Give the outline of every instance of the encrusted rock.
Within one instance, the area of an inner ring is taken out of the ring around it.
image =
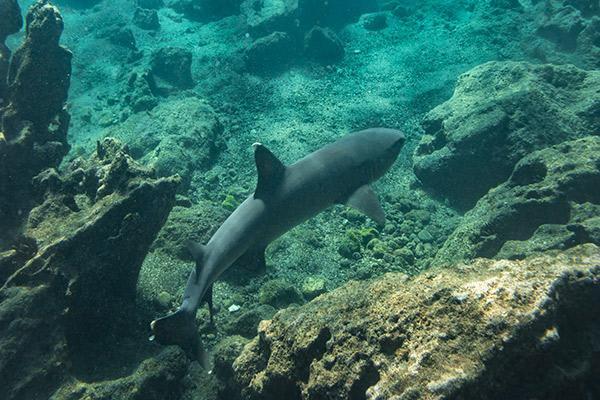
[[[600,206],[600,136],[592,136],[567,142],[533,153],[518,162],[507,182],[493,189],[480,200],[473,209],[467,212],[459,225],[446,241],[436,256],[435,264],[448,264],[477,257],[522,258],[530,254],[550,249],[562,249],[589,242],[600,244],[598,229]]]
[[[259,74],[264,74],[281,70],[291,62],[295,54],[295,44],[291,37],[286,32],[273,32],[272,34],[260,38],[253,42],[245,52],[244,57],[246,68],[248,71]]]
[[[26,38],[11,59],[8,78],[8,86],[5,102],[7,107],[0,109],[1,126],[0,151],[0,229],[6,238],[14,227],[19,225],[33,204],[31,178],[46,168],[58,166],[69,148],[67,141],[67,133],[70,117],[64,108],[70,83],[71,65],[71,52],[58,44],[63,27],[63,21],[58,9],[44,1],[38,1],[31,6],[27,14]]]
[[[259,37],[269,34],[275,31],[288,31],[293,30],[296,26],[294,20],[298,18],[298,0],[266,0],[262,1],[252,0],[244,0],[240,6],[241,13],[246,17],[246,21],[249,29],[252,34]]]
[[[421,181],[432,190],[445,196],[461,207],[469,208],[490,189],[507,179],[516,163],[530,152],[572,139],[598,133],[600,129],[600,120],[596,114],[600,103],[600,73],[596,71],[584,71],[572,66],[534,65],[522,62],[490,62],[477,67],[459,78],[453,97],[427,114],[423,122],[425,133],[415,152],[414,161],[414,171]]]
[[[179,89],[192,88],[194,84],[191,72],[192,54],[189,50],[176,47],[165,47],[156,51],[152,56],[151,65],[151,69],[157,88],[160,92],[169,92],[173,87]]]
[[[343,59],[345,52],[343,44],[334,32],[328,28],[323,28],[316,26],[311,29],[305,36],[304,41],[304,53],[310,58],[322,64],[329,64],[337,62]]]
[[[137,7],[134,13],[133,19],[133,23],[140,28],[147,30],[157,30],[160,28],[160,24],[156,10],[152,10]]]
[[[434,270],[411,279],[393,272],[371,282],[351,282],[300,307],[281,311],[270,321],[261,322],[258,336],[247,345],[232,366],[241,399],[404,399],[561,398],[560,393],[569,393],[570,399],[600,393],[600,384],[595,374],[600,363],[599,351],[600,325],[595,317],[600,310],[600,249],[593,245],[585,245],[562,253],[554,253],[521,261],[495,261],[480,259],[469,265],[459,265],[452,269]]]
[[[137,164],[126,152],[123,145],[111,139],[104,139],[91,160],[74,160],[63,175],[47,172],[33,179],[42,203],[29,214],[22,236],[26,238],[19,247],[0,254],[0,267],[3,277],[1,290],[0,324],[12,327],[0,333],[0,373],[2,386],[9,389],[3,393],[6,399],[47,398],[68,375],[67,364],[77,365],[82,373],[91,367],[85,360],[93,354],[99,364],[108,344],[115,345],[114,337],[135,329],[134,303],[138,273],[145,255],[173,205],[179,180],[175,177],[155,179],[152,171]],[[24,251],[28,247],[34,251]]]

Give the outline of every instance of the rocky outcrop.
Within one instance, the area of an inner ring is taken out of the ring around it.
[[[600,73],[596,71],[584,71],[572,66],[536,65],[520,62],[490,62],[477,67],[459,78],[453,97],[427,114],[423,122],[424,134],[414,154],[414,171],[423,184],[463,208],[469,208],[491,188],[505,181],[518,161],[531,152],[565,141],[588,135],[600,133],[600,120],[598,116],[600,87]]]
[[[194,84],[191,72],[192,57],[192,53],[188,50],[176,47],[166,47],[158,49],[152,56],[151,65],[151,71],[153,78],[155,89],[160,94],[166,94],[177,89],[192,88]]]
[[[17,32],[22,28],[22,21],[21,10],[16,0],[0,0],[0,20],[4,21],[0,27],[0,107],[3,107],[7,93],[7,79],[10,57],[10,51],[5,44],[5,41],[8,36]]]
[[[0,268],[3,285],[0,291],[0,380],[6,399],[47,398],[76,370],[79,375],[90,371],[89,357],[94,358],[96,368],[106,356],[108,343],[112,349],[118,347],[115,337],[122,341],[137,331],[134,300],[138,273],[146,253],[174,203],[179,178],[154,179],[152,170],[144,168],[131,159],[121,144],[111,139],[105,139],[98,147],[95,156],[89,161],[78,159],[72,162],[65,174],[60,175],[52,168],[35,177],[34,182],[40,204],[29,215],[20,239],[8,250],[0,253]]]
[[[245,50],[244,57],[245,66],[248,71],[258,74],[263,74],[282,70],[291,63],[295,55],[295,44],[292,38],[286,32],[274,32],[266,36],[260,38],[256,40]]]
[[[241,399],[422,399],[461,398],[465,399],[536,398],[555,399],[597,397],[600,393],[597,372],[600,365],[600,326],[596,317],[600,308],[600,249],[593,245],[584,245],[563,253],[555,253],[522,261],[494,261],[481,259],[469,264],[443,270],[434,270],[411,279],[402,274],[391,273],[373,281],[349,283],[301,307],[282,310],[271,320],[262,322],[257,336],[244,349],[232,366]]]
[[[188,188],[194,171],[205,171],[211,166],[219,152],[223,147],[222,135],[223,127],[213,109],[207,102],[193,97],[164,102],[152,110],[152,113],[140,113],[133,115],[126,121],[115,128],[107,129],[105,135],[118,138],[127,143],[133,156],[140,159],[147,165],[155,168],[159,176],[170,176],[176,174],[180,175],[182,179],[182,191]]]
[[[9,236],[11,230],[18,226],[33,204],[31,179],[46,168],[58,166],[69,148],[67,141],[67,131],[70,117],[64,108],[70,81],[71,65],[71,52],[58,44],[63,27],[63,21],[58,9],[44,1],[39,0],[29,9],[26,19],[27,24],[25,41],[15,52],[10,63],[6,101],[6,106],[0,110],[2,121],[0,132],[0,230]]]
[[[519,161],[507,182],[493,189],[480,200],[473,209],[467,212],[460,224],[450,236],[436,255],[434,264],[449,264],[478,257],[521,258],[533,253],[551,249],[564,249],[583,243],[592,242],[600,245],[600,136],[591,136],[574,141],[570,141],[533,153]]]

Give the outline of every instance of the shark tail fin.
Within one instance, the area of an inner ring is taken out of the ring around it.
[[[209,356],[203,347],[197,333],[197,329],[194,316],[180,309],[172,313],[151,322],[150,326],[153,334],[150,340],[154,340],[163,345],[178,345],[192,358],[199,361],[204,368],[209,372]]]

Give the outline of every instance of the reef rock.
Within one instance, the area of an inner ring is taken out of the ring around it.
[[[562,253],[554,253],[521,261],[495,261],[480,259],[470,264],[442,270],[434,270],[411,279],[402,274],[391,273],[369,282],[351,282],[300,307],[280,311],[271,320],[261,322],[258,335],[245,348],[233,364],[234,378],[238,386],[237,396],[242,399],[438,399],[531,398],[559,399],[568,398],[594,398],[600,395],[600,382],[597,377],[600,360],[600,324],[596,317],[600,309],[600,249],[593,245],[584,245]]]
[[[30,212],[20,240],[11,248],[0,254],[0,268],[3,285],[0,291],[0,381],[5,399],[48,398],[69,376],[70,371],[84,374],[101,364],[109,342],[111,348],[118,347],[117,336],[121,340],[135,332],[135,289],[141,264],[151,244],[173,205],[179,180],[175,177],[156,179],[151,171],[133,161],[121,144],[111,139],[104,139],[91,160],[74,159],[63,176],[52,170],[47,170],[36,177],[34,183],[41,204]],[[89,364],[89,357],[95,358],[94,367]]]
[[[589,242],[600,244],[600,146],[600,136],[592,136],[567,142],[533,153],[519,161],[507,182],[493,189],[477,202],[476,206],[466,214],[458,227],[449,237],[436,255],[434,264],[449,264],[478,257],[521,258],[533,253],[550,249],[562,249]]]
[[[462,208],[469,208],[490,189],[507,179],[516,163],[524,156],[534,151],[568,140],[600,132],[600,121],[598,114],[600,103],[600,71],[583,71],[573,66],[535,65],[522,62],[491,62],[479,66],[460,77],[453,96],[450,100],[429,112],[424,118],[423,125],[425,132],[414,154],[414,171],[418,178],[428,187],[449,199]]]
[[[44,1],[38,1],[31,6],[27,14],[26,38],[11,59],[8,77],[8,87],[5,100],[6,106],[0,110],[2,125],[0,129],[0,228],[5,234],[19,224],[32,205],[32,195],[31,178],[44,169],[57,166],[68,151],[67,134],[70,117],[64,108],[70,83],[71,65],[71,52],[59,45],[59,39],[63,29],[63,21],[58,9]]]
[[[267,35],[275,31],[286,31],[293,30],[298,27],[293,21],[298,18],[298,6],[299,0],[268,0],[262,1],[250,0],[246,0],[241,3],[240,9],[243,16],[244,14],[249,29],[252,34],[259,37]]]
[[[168,0],[168,6],[181,13],[191,20],[200,21],[205,21],[216,20],[231,15],[239,14],[241,0]]]
[[[326,65],[340,61],[344,57],[345,53],[344,47],[342,42],[332,30],[328,28],[323,28],[315,26],[305,35],[304,42],[304,53],[310,58],[318,62]]]

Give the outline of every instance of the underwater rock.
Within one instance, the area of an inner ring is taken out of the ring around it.
[[[326,282],[324,278],[312,276],[308,276],[302,283],[301,290],[303,297],[310,300],[326,292],[327,291],[326,286]]]
[[[290,283],[282,279],[273,279],[263,284],[259,291],[258,296],[259,302],[262,304],[267,304],[277,308],[284,308],[292,304],[301,304],[305,301],[299,290]]]
[[[249,72],[256,73],[268,73],[281,70],[291,62],[295,55],[295,44],[291,37],[286,32],[274,32],[269,35],[255,40],[246,50],[244,54],[244,59],[246,68]]]
[[[222,137],[223,127],[211,106],[206,101],[191,97],[177,100],[164,101],[154,108],[151,113],[138,113],[131,116],[124,122],[117,127],[107,129],[105,135],[116,137],[127,142],[135,158],[140,158],[142,162],[155,169],[159,176],[169,176],[177,174],[182,178],[181,191],[187,190],[191,181],[193,173],[205,171],[210,167],[223,147]]]
[[[185,89],[193,87],[194,83],[191,72],[192,54],[189,50],[176,47],[165,47],[159,49],[153,53],[151,63],[151,71],[157,91],[161,94],[167,94],[175,89]]]
[[[248,27],[251,34],[256,37],[260,37],[270,34],[275,31],[286,32],[294,31],[298,27],[295,21],[298,17],[298,6],[299,0],[266,0],[262,1],[250,0],[244,0],[240,6],[241,13],[245,16]]]
[[[334,63],[342,60],[345,53],[344,47],[342,42],[335,33],[331,29],[315,26],[305,35],[304,42],[304,53],[310,58],[322,64],[326,65]]]
[[[239,14],[240,10],[240,6],[241,0],[170,0],[167,5],[176,11],[185,15],[188,19],[198,21],[209,21],[222,18],[227,16]]]
[[[600,204],[600,136],[592,136],[567,142],[535,152],[525,157],[517,163],[508,181],[489,191],[464,217],[459,225],[446,241],[436,256],[434,264],[449,264],[478,257],[522,258],[532,253],[552,249],[565,249],[582,243],[593,242],[600,245],[594,232],[594,212],[586,216],[582,207],[592,207]]]
[[[116,25],[103,30],[98,33],[98,37],[107,39],[111,43],[115,45],[134,52],[138,51],[135,36],[130,28]]]
[[[387,17],[385,13],[372,13],[370,14],[366,14],[361,17],[362,26],[367,30],[376,31],[384,29],[388,26],[387,21]]]
[[[70,83],[72,53],[58,44],[63,27],[62,18],[57,8],[40,0],[30,7],[27,14],[26,38],[12,57],[9,68],[6,107],[0,110],[2,121],[0,132],[0,229],[7,237],[11,229],[19,225],[33,204],[31,178],[46,168],[58,166],[69,148],[67,141],[67,133],[70,117],[68,112],[64,109]]]
[[[110,399],[129,400],[153,400],[178,399],[185,390],[185,385],[181,383],[188,372],[189,362],[184,352],[178,348],[173,346],[165,349],[158,355],[144,360],[132,374],[122,378],[101,382],[88,383],[79,381],[69,382],[62,387],[52,396],[52,400],[70,400],[83,399],[106,400]]]
[[[0,20],[4,21],[0,27],[0,108],[4,104],[7,93],[7,79],[11,52],[5,44],[6,37],[17,32],[22,28],[23,23],[20,8],[16,0],[0,0]]]
[[[142,29],[149,30],[158,30],[160,27],[157,11],[155,10],[140,8],[139,7],[135,10],[132,22],[137,26]]]
[[[352,1],[344,0],[298,0],[300,10],[299,17],[301,27],[308,28],[315,26],[330,27],[336,29],[340,28],[349,23],[356,22],[362,14],[379,11],[379,5],[377,0],[356,0]]]
[[[241,336],[233,335],[235,336],[228,336],[223,339],[215,346],[213,354],[214,365],[213,370],[215,374],[224,385],[219,394],[219,399],[235,399],[235,393],[231,393],[229,389],[230,387],[234,387],[232,364],[242,351],[244,347],[249,341],[249,340]]]
[[[542,36],[556,43],[562,48],[566,50],[573,50],[576,46],[578,36],[585,26],[584,21],[579,11],[570,6],[567,6],[562,8],[555,13],[552,13],[548,18],[538,29],[538,33]]]
[[[370,282],[351,282],[300,307],[279,311],[272,320],[261,322],[258,335],[244,349],[232,366],[240,399],[396,399],[564,398],[556,393],[569,393],[569,398],[582,398],[587,393],[600,394],[600,384],[595,375],[600,362],[597,344],[600,337],[600,326],[596,317],[600,309],[600,249],[593,245],[584,245],[562,253],[554,253],[521,261],[495,261],[480,259],[470,264],[435,270],[410,279],[405,274],[391,273]]]
[[[244,337],[251,338],[257,334],[257,327],[261,321],[270,319],[276,313],[276,309],[273,306],[265,304],[261,304],[237,315],[231,317],[223,326],[223,331],[229,334],[236,335],[240,335]]]
[[[149,111],[158,105],[158,100],[152,91],[152,86],[154,83],[149,71],[139,73],[135,71],[131,74],[126,87],[126,93],[124,96],[125,103],[130,106],[133,112]]]
[[[459,78],[453,97],[427,114],[423,121],[424,135],[414,153],[414,172],[424,185],[449,199],[460,208],[469,208],[491,188],[506,180],[517,162],[530,152],[572,139],[598,133],[600,129],[600,121],[596,115],[599,105],[600,75],[599,71],[584,71],[573,66],[537,65],[521,62],[491,62],[476,67]]]
[[[19,263],[10,262],[10,258],[0,257],[3,285],[1,289],[0,322],[12,329],[0,330],[0,383],[8,389],[5,399],[47,398],[68,376],[73,367],[80,373],[94,368],[86,357],[93,356],[99,364],[106,353],[107,344],[116,345],[114,337],[125,337],[135,331],[135,300],[137,277],[144,257],[173,205],[179,180],[175,177],[155,179],[152,171],[134,162],[121,144],[111,138],[98,144],[97,153],[89,160],[75,159],[62,176],[48,170],[34,179],[41,202],[29,215],[21,235],[30,239],[35,248],[28,258]]]

